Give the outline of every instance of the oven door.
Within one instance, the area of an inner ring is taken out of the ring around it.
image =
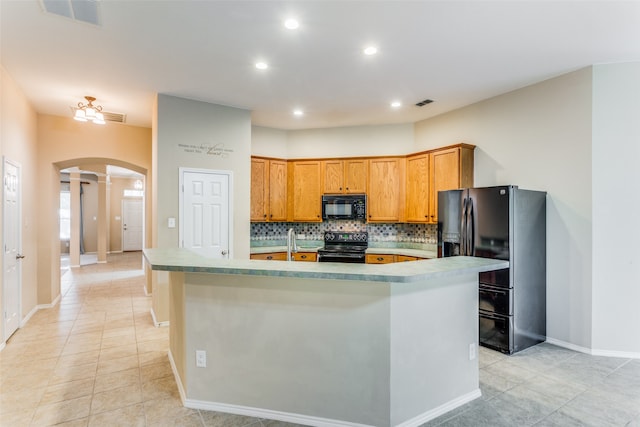
[[[351,263],[365,263],[366,258],[364,252],[337,252],[318,250],[318,262],[328,262]]]
[[[490,286],[484,284],[480,284],[479,289],[479,309],[485,311],[508,316],[513,314],[513,305],[511,299],[513,289]]]
[[[480,310],[479,317],[479,340],[481,345],[501,352],[507,354],[512,354],[513,350],[513,316],[505,316]]]

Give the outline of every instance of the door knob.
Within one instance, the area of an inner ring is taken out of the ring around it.
[[[222,250],[221,253],[223,255],[227,255],[228,253],[228,251],[226,250]]]
[[[25,255],[17,254],[16,257],[16,259],[21,259],[25,258]]]

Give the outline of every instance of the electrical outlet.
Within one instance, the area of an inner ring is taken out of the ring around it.
[[[196,350],[196,367],[205,368],[206,366],[206,351],[202,350]]]
[[[469,346],[469,360],[474,360],[476,357],[476,345],[475,343],[471,343]]]

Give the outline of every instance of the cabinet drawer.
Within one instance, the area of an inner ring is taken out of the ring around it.
[[[398,255],[397,254],[395,258],[396,262],[417,261],[416,260],[420,259],[420,258],[412,256]]]
[[[292,254],[293,260],[296,261],[316,262],[317,260],[317,253],[313,252],[299,252]]]
[[[395,257],[394,255],[386,254],[367,254],[366,257],[366,263],[375,264],[380,264],[391,263],[395,262]]]
[[[286,253],[284,252],[278,252],[274,253],[270,253],[254,254],[250,255],[250,259],[255,260],[286,260],[287,258]]]

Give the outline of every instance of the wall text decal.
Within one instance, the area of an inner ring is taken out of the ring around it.
[[[202,144],[198,145],[190,144],[178,144],[178,147],[182,149],[184,152],[189,153],[200,154],[212,156],[216,156],[222,158],[227,158],[234,150],[225,147],[224,143],[219,143],[214,145],[208,144]]]

